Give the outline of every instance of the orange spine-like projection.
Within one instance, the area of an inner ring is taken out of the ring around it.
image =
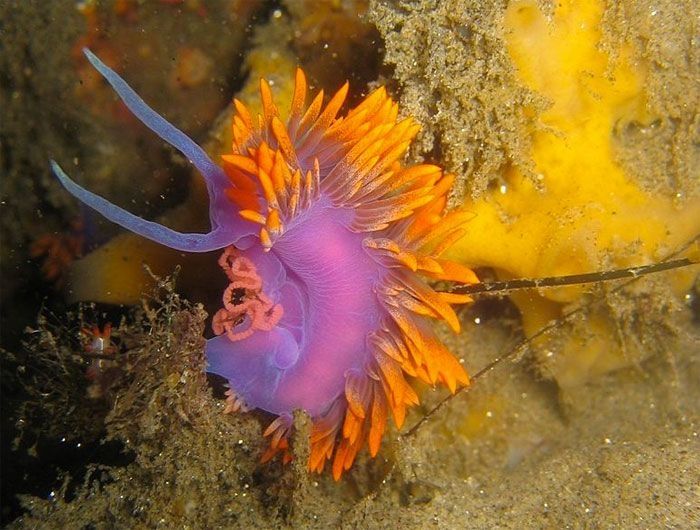
[[[325,199],[331,207],[347,212],[346,229],[360,235],[361,247],[356,250],[370,255],[381,272],[368,295],[376,300],[381,316],[377,326],[366,334],[366,344],[358,347],[358,355],[366,354],[361,366],[347,368],[341,395],[334,398],[325,411],[313,417],[309,470],[320,472],[329,458],[333,461],[333,474],[336,479],[350,467],[365,441],[372,456],[377,454],[390,412],[398,428],[403,424],[407,407],[419,404],[418,396],[405,377],[415,377],[429,384],[442,383],[454,392],[458,385],[468,385],[468,376],[460,364],[433,333],[423,316],[443,320],[457,333],[461,325],[451,305],[469,302],[469,296],[435,292],[425,280],[446,280],[470,284],[479,281],[470,269],[438,257],[451,243],[462,235],[468,213],[444,214],[446,197],[453,180],[434,164],[404,168],[399,161],[419,129],[410,117],[397,122],[398,107],[381,87],[343,117],[336,117],[349,90],[346,83],[323,108],[323,91],[306,107],[306,79],[299,69],[288,122],[283,124],[267,83],[261,80],[263,115],[254,120],[242,102],[234,101],[237,112],[233,123],[234,153],[223,156],[224,168],[234,185],[226,194],[240,209],[240,216],[259,225],[259,241],[265,250],[274,249],[277,241],[317,203]],[[290,415],[280,415],[264,433],[271,439],[264,460],[287,448],[287,436],[291,428]]]

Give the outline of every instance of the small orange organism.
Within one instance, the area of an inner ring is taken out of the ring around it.
[[[84,225],[82,219],[74,219],[70,224],[69,230],[65,232],[40,235],[31,245],[29,253],[32,258],[43,258],[41,269],[44,277],[58,287],[62,286],[66,273],[74,261],[83,255],[85,240],[83,231]]]

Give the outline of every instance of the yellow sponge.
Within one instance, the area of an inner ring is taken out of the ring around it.
[[[647,192],[615,160],[612,141],[615,128],[631,122],[648,123],[654,118],[646,109],[645,79],[646,65],[631,62],[631,50],[624,46],[616,50],[614,62],[600,47],[602,6],[598,1],[577,2],[562,0],[548,18],[533,1],[511,2],[505,16],[507,47],[522,83],[549,101],[549,106],[534,119],[531,133],[533,177],[511,167],[503,176],[503,185],[475,201],[467,201],[463,207],[474,214],[468,234],[447,253],[471,266],[493,267],[502,278],[521,277],[533,278],[581,273],[659,261],[700,233],[700,199],[690,200],[679,208],[675,198]],[[575,385],[590,376],[630,363],[614,339],[614,327],[604,313],[590,316],[588,337],[571,336],[562,347],[564,359],[549,367],[561,386]],[[518,293],[512,297],[521,310],[526,334],[531,334],[549,321],[560,316],[565,303],[579,301],[585,287],[566,287],[534,293]],[[676,276],[678,292],[689,288],[693,270]],[[535,116],[535,109],[522,109]]]

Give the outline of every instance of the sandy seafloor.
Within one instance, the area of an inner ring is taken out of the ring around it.
[[[187,165],[142,132],[98,116],[106,103],[76,90],[75,42],[86,33],[86,21],[73,2],[0,2],[0,56],[2,204],[2,445],[2,522],[16,528],[693,528],[700,526],[700,378],[697,289],[687,296],[674,335],[645,360],[563,392],[541,375],[530,353],[505,361],[437,412],[413,436],[405,434],[445,392],[424,389],[424,405],[410,414],[402,435],[390,428],[376,461],[363,456],[339,484],[327,475],[308,475],[304,467],[307,431],[303,417],[294,441],[297,458],[290,466],[258,464],[264,420],[254,414],[223,416],[220,391],[213,397],[202,373],[202,337],[207,322],[201,308],[164,293],[161,311],[130,312],[129,308],[99,307],[88,314],[129,315],[119,335],[125,348],[139,355],[121,387],[119,404],[96,405],[84,395],[86,384],[71,354],[77,320],[64,315],[77,311],[41,275],[38,261],[29,258],[29,246],[38,233],[65,230],[77,207],[48,174],[47,158],[75,162],[89,187],[112,197],[123,193],[139,213],[157,215],[181,201],[187,190],[162,172],[163,165],[187,176]],[[104,3],[105,33],[95,42],[104,48],[132,44],[132,54],[146,46],[167,72],[175,49],[184,42],[206,51],[216,64],[215,97],[198,80],[168,116],[201,142],[207,141],[209,126],[246,79],[238,66],[251,49],[263,47],[268,20],[290,19],[275,31],[308,31],[315,20],[297,12],[301,3],[290,1],[281,5],[261,3],[241,10],[241,2],[211,2],[207,17],[197,10],[204,1],[146,8],[133,1],[131,11],[117,17],[115,3]],[[376,56],[359,62],[366,67],[350,79],[381,80],[421,120],[418,90],[422,79],[411,55],[442,54],[413,45],[406,34],[398,47],[396,34],[424,15],[430,36],[449,42],[449,24],[436,23],[436,2],[375,2],[370,9],[381,31],[371,30]],[[506,301],[478,304],[460,313],[464,328],[460,337],[444,337],[473,374],[520,340],[517,314]],[[503,53],[491,48],[499,35],[493,17],[503,6],[451,2],[482,36],[473,52],[487,58],[480,67],[499,69]],[[698,57],[697,8],[668,2],[660,7],[675,16],[696,12],[695,23],[663,26],[644,35],[670,44],[686,42],[689,57]],[[450,130],[443,122],[427,127],[412,157],[446,155],[453,172],[462,147],[439,138]],[[498,167],[499,145],[511,130],[486,139],[485,162],[474,171],[473,193],[486,188],[489,168]],[[136,82],[156,109],[167,109],[169,95],[158,98],[160,70],[156,66]],[[286,44],[319,69],[342,59],[290,38]],[[697,189],[697,143],[689,142],[690,169],[679,173],[684,190]],[[697,76],[694,91],[687,91],[688,121],[697,127]],[[44,331],[23,336],[25,326],[37,330],[36,316],[43,305],[49,315]],[[151,176],[146,190],[134,189],[132,176],[137,170]],[[237,18],[220,15],[238,9],[251,19],[236,33]],[[185,109],[206,97],[215,102],[190,115]],[[475,123],[474,129],[491,136],[494,124]],[[115,228],[99,225],[102,240],[115,233]],[[170,198],[160,205],[155,198],[167,192]],[[388,65],[376,67],[383,52]],[[484,97],[486,106],[499,103]]]

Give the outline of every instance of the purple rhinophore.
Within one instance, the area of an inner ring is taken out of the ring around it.
[[[69,178],[55,161],[50,162],[53,172],[68,191],[83,202],[99,212],[108,219],[135,233],[159,243],[178,250],[190,252],[205,252],[220,249],[236,242],[242,237],[254,233],[251,224],[243,221],[225,196],[224,190],[233,186],[222,169],[213,162],[200,146],[154,111],[128,86],[126,82],[89,50],[85,48],[83,52],[90,62],[110,84],[133,114],[160,137],[178,150],[200,171],[206,182],[210,200],[209,211],[211,230],[208,234],[178,232],[154,222],[145,220],[117,206],[82,187]]]

